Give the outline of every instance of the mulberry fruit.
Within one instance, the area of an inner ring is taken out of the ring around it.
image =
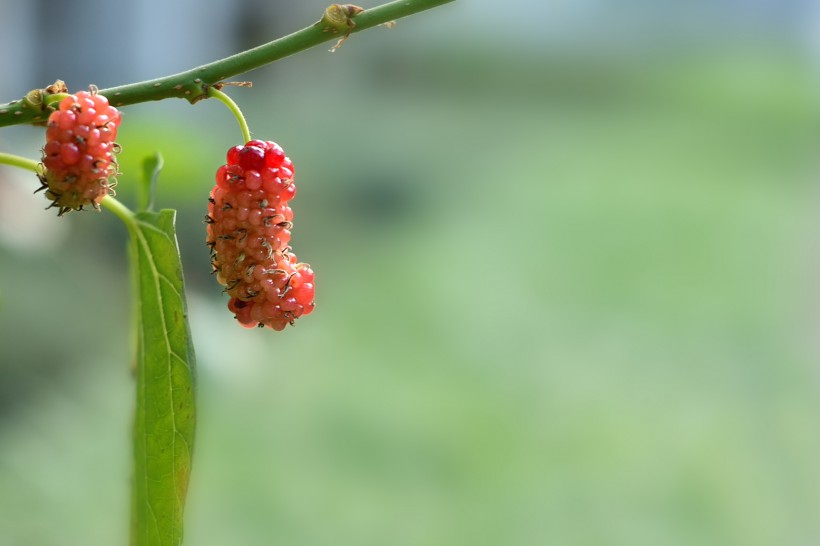
[[[61,215],[71,210],[80,210],[85,206],[99,207],[99,202],[111,192],[116,182],[110,179],[117,174],[118,166],[114,155],[120,150],[115,141],[118,127],[121,121],[121,116],[117,109],[110,105],[105,97],[94,92],[82,91],[62,99],[57,109],[49,116],[42,159],[42,169],[39,177],[46,196]]]
[[[288,203],[295,195],[296,189],[293,182],[294,166],[280,146],[270,141],[253,140],[242,146],[236,146],[227,151],[227,163],[217,170],[215,186],[211,192],[208,206],[206,243],[211,249],[213,271],[231,298],[227,305],[242,325],[248,327],[258,326],[281,330],[301,316],[311,313],[314,307],[314,274],[309,265],[298,262],[288,245],[291,235],[293,212]]]

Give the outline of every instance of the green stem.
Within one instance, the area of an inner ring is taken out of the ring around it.
[[[216,98],[227,106],[234,115],[240,127],[243,137],[245,143],[249,142],[251,138],[249,127],[247,122],[236,102],[231,99],[228,95],[214,87],[210,87],[208,91],[209,98],[210,97]]]
[[[116,215],[126,226],[132,232],[136,227],[136,223],[133,212],[119,201],[111,196],[107,196],[99,203],[104,207]]]
[[[138,103],[169,98],[183,98],[192,103],[207,97],[209,87],[226,79],[252,70],[324,42],[341,39],[340,32],[321,21],[310,26],[260,46],[190,70],[161,78],[100,90],[99,93],[105,96],[117,107]],[[450,0],[397,0],[363,11],[355,16],[355,27],[349,31],[355,33],[454,1]],[[45,104],[33,104],[23,99],[0,105],[0,127],[45,121],[50,112]]]
[[[28,170],[37,173],[39,170],[39,163],[30,159],[6,153],[0,153],[0,164],[4,164]]]
[[[67,93],[57,93],[50,95],[45,95],[44,100],[47,106],[53,106],[58,104],[66,97],[71,96]]]

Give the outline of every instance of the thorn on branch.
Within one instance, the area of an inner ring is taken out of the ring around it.
[[[61,94],[68,93],[68,89],[64,81],[58,79],[54,83],[50,85],[45,88],[45,93],[50,95],[53,94]]]
[[[211,86],[215,89],[220,90],[224,87],[228,86],[241,87],[251,88],[253,86],[253,82],[251,81],[223,82],[219,81]]]
[[[364,11],[364,8],[351,4],[333,4],[325,10],[322,18],[319,23],[322,27],[322,31],[336,34],[340,32],[346,32],[329,51],[334,53],[347,39],[356,26],[353,18]]]

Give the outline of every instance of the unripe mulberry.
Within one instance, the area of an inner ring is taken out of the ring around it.
[[[291,235],[293,212],[287,203],[294,197],[296,190],[293,181],[293,165],[280,146],[270,141],[253,140],[242,146],[235,146],[227,152],[227,163],[217,170],[215,187],[211,191],[207,217],[207,244],[211,249],[213,272],[231,297],[228,306],[242,325],[248,327],[258,326],[281,330],[301,316],[309,314],[314,308],[314,273],[307,264],[299,263],[288,245]]]
[[[81,91],[62,100],[57,108],[49,117],[42,159],[42,171],[39,177],[46,196],[58,210],[59,216],[71,210],[80,210],[85,206],[99,207],[99,202],[112,191],[115,181],[110,180],[118,170],[115,154],[120,150],[115,141],[121,116],[117,109],[110,105],[105,97],[94,92]]]

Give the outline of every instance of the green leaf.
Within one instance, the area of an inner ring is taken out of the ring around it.
[[[194,378],[195,360],[187,317],[181,262],[174,229],[175,210],[163,210],[159,212],[142,212],[135,214],[130,226],[137,325],[136,348],[136,377],[137,399],[134,433],[134,482],[132,502],[132,546],[178,546],[182,540],[184,507],[190,472],[195,420]]]
[[[142,169],[142,182],[139,186],[138,199],[138,210],[143,211],[153,211],[155,191],[157,180],[164,163],[163,157],[158,151],[152,156],[148,156],[143,160]]]

